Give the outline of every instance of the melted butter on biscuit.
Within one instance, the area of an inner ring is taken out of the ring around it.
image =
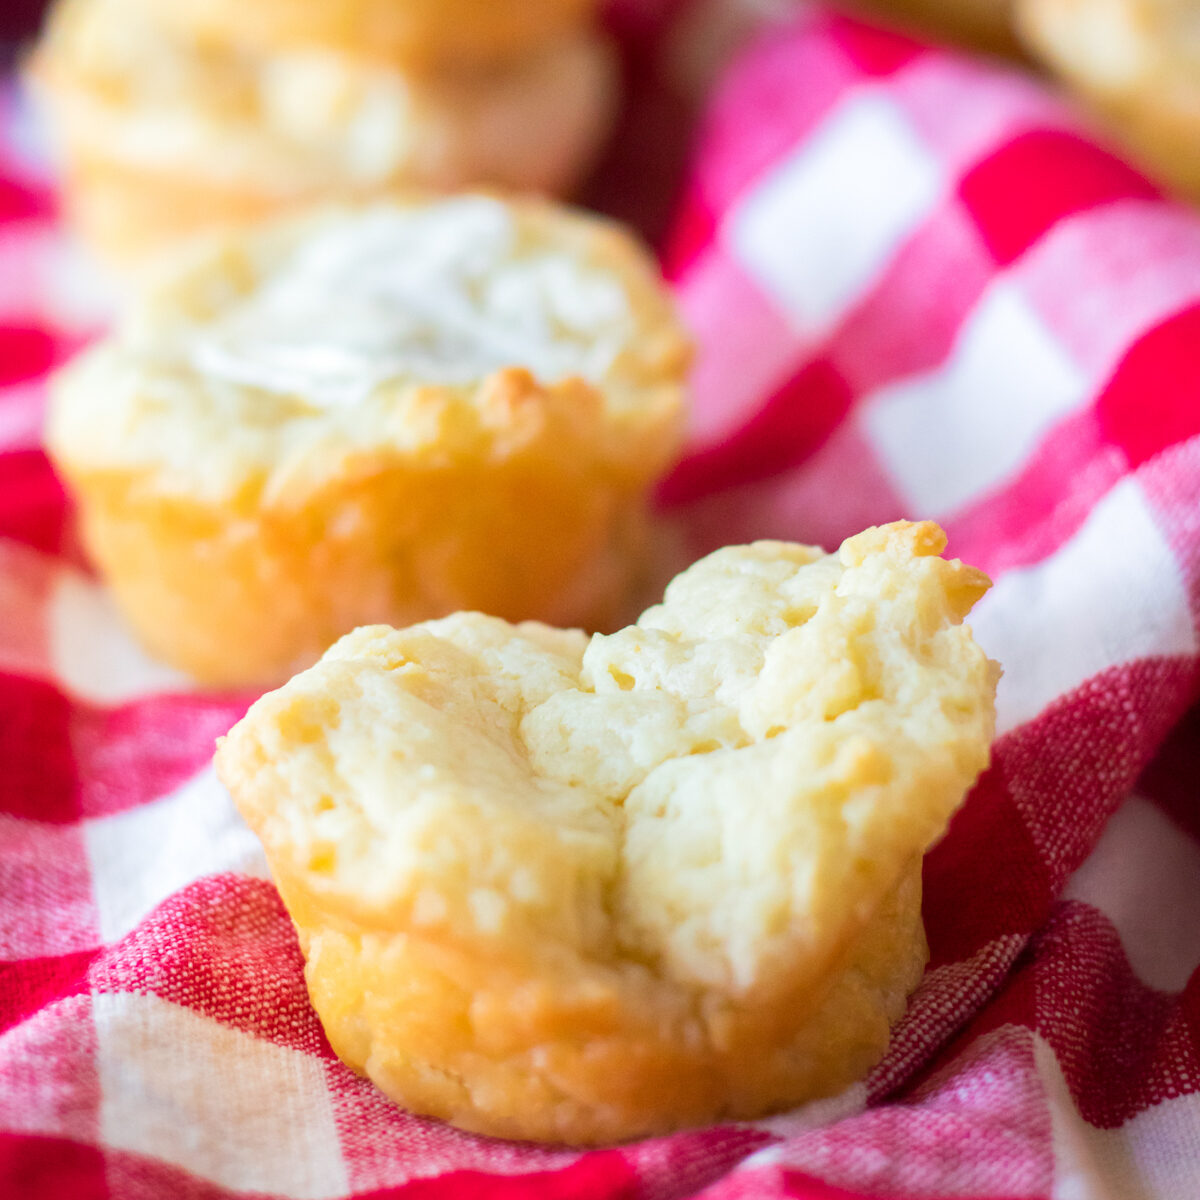
[[[599,381],[631,335],[632,317],[621,285],[609,274],[553,250],[525,247],[510,208],[485,197],[466,197],[428,208],[366,210],[296,249],[255,290],[197,335],[190,353],[195,366],[207,376],[283,394],[297,394],[322,406],[350,404],[389,382],[468,385],[503,367],[521,366],[548,384],[576,375]]]

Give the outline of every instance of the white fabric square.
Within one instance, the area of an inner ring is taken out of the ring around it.
[[[1200,1095],[1194,1092],[1165,1100],[1137,1114],[1116,1133],[1144,1186],[1146,1200],[1177,1200],[1200,1193]]]
[[[157,692],[181,692],[194,690],[195,684],[186,676],[149,658],[133,639],[114,606],[107,590],[73,572],[63,571],[50,601],[48,619],[52,661],[61,685],[80,698],[102,704],[114,704]]]
[[[1200,963],[1200,847],[1154,804],[1133,795],[1111,819],[1095,849],[1066,885],[1065,898],[1080,900],[1102,911],[1117,931],[1131,966],[1145,984],[1160,991],[1181,992]],[[1200,799],[1200,779],[1195,790]]]
[[[58,226],[38,218],[22,221],[0,221],[0,320],[43,325],[62,334],[94,334],[111,321],[118,307],[118,294],[83,249]]]
[[[1051,1200],[1115,1200],[1119,1197],[1140,1200],[1148,1200],[1119,1142],[1119,1134],[1091,1126],[1080,1115],[1052,1047],[1036,1034],[1032,1034],[1036,1072],[1043,1086],[1051,1123],[1054,1176]]]
[[[1194,1093],[1167,1099],[1137,1114],[1118,1129],[1101,1129],[1087,1123],[1079,1113],[1053,1049],[1045,1040],[1034,1034],[1035,1063],[1046,1092],[1053,1132],[1055,1171],[1051,1200],[1178,1200],[1196,1195],[1200,1177],[1195,1166],[1200,1156],[1200,1095]]]
[[[764,177],[734,211],[726,226],[730,249],[800,328],[813,333],[827,329],[863,295],[934,204],[941,184],[937,161],[926,151],[895,107],[875,92],[861,91],[836,109],[822,127]]]
[[[85,822],[84,831],[101,934],[105,942],[114,942],[134,928],[153,908],[182,887],[204,876],[226,871],[265,876],[266,868],[260,845],[236,811],[229,796],[210,766],[167,796],[118,814]]]
[[[943,517],[993,489],[1022,465],[1042,434],[1061,417],[1082,403],[1088,392],[1088,382],[1019,291],[1000,280],[989,289],[963,327],[950,358],[936,370],[882,389],[863,403],[860,420],[873,447],[915,515]]]
[[[1005,668],[997,696],[998,732],[1004,732],[1037,715],[1045,706],[1104,670],[1152,656],[1190,656],[1197,652],[1196,636],[1183,579],[1172,551],[1165,542],[1134,478],[1123,479],[1097,504],[1078,532],[1041,563],[1005,573],[976,607],[969,620],[979,644]]]
[[[868,1100],[868,1092],[865,1083],[857,1082],[835,1096],[810,1102],[795,1109],[747,1123],[751,1127],[767,1132],[782,1139],[787,1139],[852,1118],[866,1111]],[[772,1145],[750,1156],[739,1164],[739,1169],[750,1169],[786,1161],[786,1146]]]
[[[343,1195],[350,1190],[322,1061],[300,1051],[270,1043],[151,995],[99,994],[93,997],[101,1094],[100,1137],[105,1146],[158,1158],[227,1188],[254,1191],[306,1200]]]

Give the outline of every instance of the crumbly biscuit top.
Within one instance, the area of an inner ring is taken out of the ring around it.
[[[831,556],[811,547],[767,542],[721,550],[683,573],[637,624],[604,638],[464,614],[402,630],[364,628],[343,639],[312,669],[258,702],[223,744],[217,762],[281,876],[296,878],[331,918],[389,929],[412,927],[471,946],[501,943],[518,955],[568,954],[638,964],[700,993],[758,997],[821,977],[917,857],[935,840],[988,757],[996,671],[960,622],[988,584],[980,571],[938,557],[945,539],[936,525],[902,523],[860,534]]]

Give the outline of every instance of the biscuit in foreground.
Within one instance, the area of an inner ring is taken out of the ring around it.
[[[650,255],[614,224],[545,203],[469,196],[336,210],[213,241],[160,283],[111,337],[77,359],[54,383],[46,441],[79,504],[84,540],[130,624],[153,653],[206,683],[227,686],[275,685],[316,660],[337,637],[366,622],[404,624],[466,608],[514,618],[611,629],[647,566],[646,491],[673,462],[681,435],[690,347]]]
[[[938,557],[945,539],[936,525],[898,523],[850,538],[836,555],[784,542],[725,548],[689,568],[637,623],[608,638],[464,614],[407,629],[363,628],[336,644],[315,667],[259,701],[218,748],[217,769],[259,837],[299,933],[311,998],[338,1055],[409,1109],[491,1135],[583,1144],[626,1139],[716,1120],[751,1118],[839,1092],[879,1061],[927,958],[920,912],[920,862],[989,758],[996,671],[961,621],[988,584],[980,571]]]

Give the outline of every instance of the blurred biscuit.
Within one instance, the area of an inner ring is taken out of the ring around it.
[[[188,235],[320,201],[371,197],[420,188],[448,190],[483,184],[556,194],[570,190],[588,168],[609,127],[615,104],[615,66],[608,45],[590,32],[573,33],[513,63],[480,70],[421,75],[323,49],[264,55],[188,40],[149,20],[128,19],[121,0],[66,0],[57,7],[32,69],[54,122],[65,167],[67,204],[86,240],[112,263],[135,267]]]
[[[488,66],[534,53],[592,23],[598,0],[250,0],[119,0],[131,17],[165,22],[184,35],[218,45],[238,45],[270,53],[291,49],[325,48],[419,70]]]
[[[989,583],[979,571],[938,557],[946,539],[936,525],[899,523],[855,536],[831,556],[813,547],[767,542],[723,549],[689,568],[635,624],[607,638],[464,613],[409,629],[363,628],[341,641],[313,668],[257,702],[218,749],[217,769],[263,844],[280,891],[298,928],[311,997],[339,1056],[408,1108],[492,1135],[586,1144],[644,1136],[706,1121],[751,1118],[841,1091],[878,1062],[927,958],[920,913],[920,861],[987,762],[997,673],[961,621]]]
[[[48,425],[48,447],[80,503],[85,541],[136,631],[156,654],[212,684],[271,684],[315,660],[336,637],[367,621],[408,622],[465,608],[596,628],[613,623],[646,564],[645,491],[673,461],[682,432],[684,375],[691,352],[651,258],[616,225],[541,202],[466,197],[335,210],[212,240],[158,282],[114,335],[77,359],[55,381]]]
[[[917,34],[957,42],[973,48],[1009,53],[1016,49],[1012,13],[1014,0],[844,0],[845,5],[873,18],[881,18],[900,25]]]
[[[1200,5],[1193,0],[1018,0],[1019,29],[1034,53],[1098,108],[1118,136],[1147,171],[1184,196],[1200,200]]]

